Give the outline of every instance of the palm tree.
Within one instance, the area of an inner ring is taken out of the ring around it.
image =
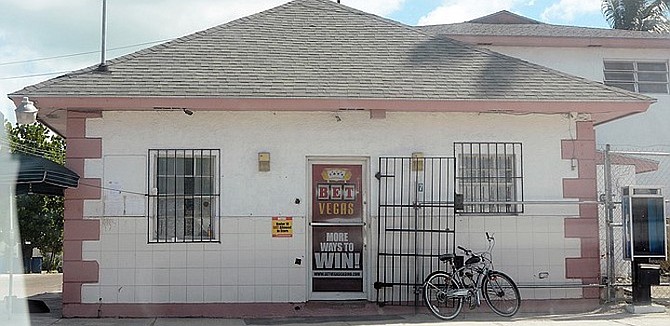
[[[647,31],[659,33],[670,33],[670,21],[668,18],[670,4],[670,0],[602,0],[602,11],[610,26],[615,29],[619,29],[643,31]]]

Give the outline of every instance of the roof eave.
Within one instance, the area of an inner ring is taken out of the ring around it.
[[[39,110],[39,119],[60,135],[66,135],[65,114],[52,114],[59,110],[86,112],[115,111],[152,111],[165,108],[182,108],[194,111],[327,111],[350,110],[383,110],[389,112],[451,112],[474,113],[523,114],[563,114],[576,112],[590,114],[595,124],[600,124],[630,115],[646,111],[654,101],[653,99],[631,99],[627,101],[604,100],[600,101],[515,100],[481,99],[403,99],[327,98],[223,98],[201,97],[69,97],[29,95]],[[25,95],[12,94],[11,98],[16,104]]]

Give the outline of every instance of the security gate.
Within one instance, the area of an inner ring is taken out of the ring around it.
[[[420,288],[425,277],[431,272],[439,268],[439,255],[454,252],[455,244],[455,216],[454,212],[455,174],[455,159],[451,157],[379,157],[379,172],[374,176],[379,180],[378,201],[378,241],[377,278],[374,286],[377,291],[377,304],[416,305],[420,302]]]

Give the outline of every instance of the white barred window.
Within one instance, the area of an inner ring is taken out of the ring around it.
[[[463,195],[464,207],[462,213],[479,213],[496,214],[519,213],[523,212],[523,205],[516,203],[505,204],[504,202],[516,202],[523,201],[523,187],[522,148],[521,143],[454,143],[454,150],[457,160],[456,186],[457,192]]]
[[[219,186],[217,181],[219,173],[219,151],[210,149],[161,149],[159,150],[149,150],[149,169],[150,173],[149,182],[149,242],[205,242],[218,241],[219,226],[218,217]]]

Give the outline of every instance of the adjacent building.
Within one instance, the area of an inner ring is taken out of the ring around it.
[[[670,35],[647,32],[554,25],[543,23],[506,11],[502,11],[463,23],[417,27],[423,31],[445,36],[567,73],[631,91],[647,95],[657,100],[645,114],[635,115],[597,126],[597,142],[602,146],[609,143],[618,148],[627,150],[636,149],[668,151],[670,143],[670,131],[666,125],[670,118],[670,92],[668,72],[668,63],[670,59]]]

